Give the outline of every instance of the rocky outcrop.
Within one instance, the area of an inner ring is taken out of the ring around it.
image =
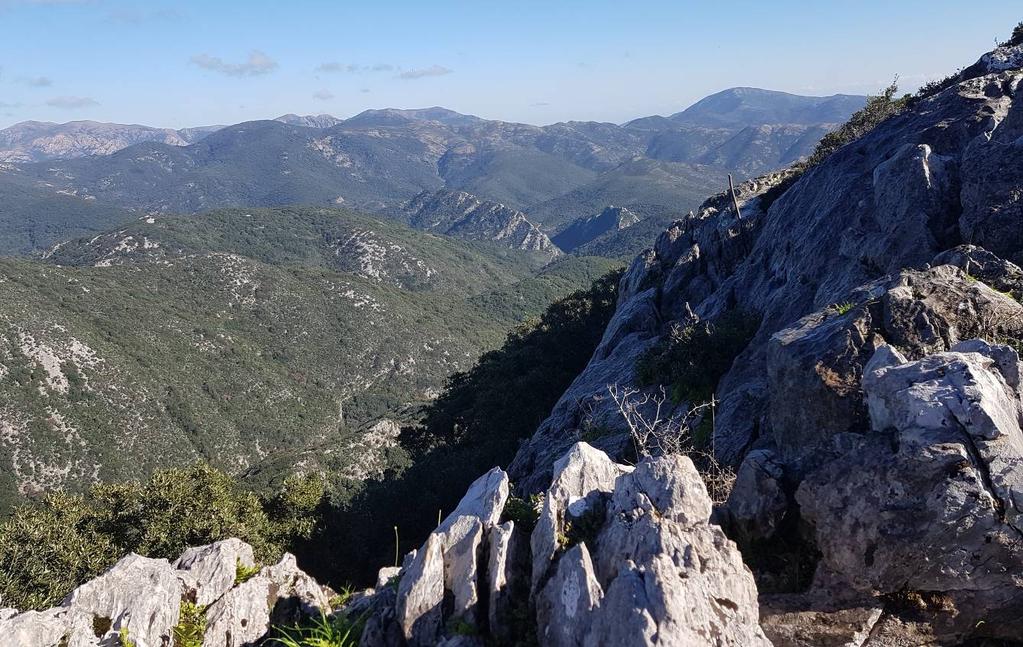
[[[1012,187],[1019,188],[1015,149],[1023,106],[1015,97],[1023,72],[1015,68],[986,66],[940,93],[924,99],[800,175],[788,172],[774,174],[737,186],[741,218],[727,193],[710,198],[700,209],[663,232],[652,249],[636,258],[622,279],[618,309],[597,352],[529,442],[523,445],[509,471],[513,478],[531,492],[544,488],[554,461],[573,441],[587,422],[623,429],[605,395],[607,384],[636,386],[635,363],[644,350],[664,339],[672,328],[698,319],[712,320],[730,311],[743,310],[760,316],[760,330],[718,384],[714,447],[720,458],[735,464],[773,432],[768,369],[771,336],[817,310],[846,303],[855,289],[906,269],[922,270],[943,252],[963,243],[981,244],[999,257],[1014,261],[1016,250],[1023,249],[1023,233],[1008,224],[1018,222]],[[991,60],[1015,60],[1009,51],[998,50]]]
[[[389,587],[370,596],[371,618],[362,645],[393,645],[396,632],[411,645],[448,644],[452,642],[512,644],[533,632],[541,645],[561,646],[680,645],[770,645],[759,626],[756,587],[736,548],[718,527],[709,523],[711,503],[700,475],[688,458],[674,456],[643,460],[635,469],[612,462],[607,455],[584,443],[575,444],[558,462],[530,537],[524,533],[525,519],[499,521],[507,498],[507,477],[497,469],[473,483],[463,501],[414,554],[410,554],[399,576],[396,596]]]
[[[278,564],[264,567],[243,582],[239,582],[238,566],[255,567],[252,548],[240,540],[230,539],[210,545],[188,549],[172,564],[166,560],[148,558],[133,554],[122,559],[103,575],[80,586],[57,607],[41,612],[10,613],[0,616],[0,634],[5,642],[20,647],[102,647],[118,644],[123,634],[138,647],[165,647],[174,643],[175,628],[184,621],[182,611],[185,604],[197,605],[206,622],[203,647],[235,647],[260,641],[269,634],[272,625],[286,625],[330,610],[330,590],[321,586],[297,567],[294,557],[286,554]]]
[[[432,193],[425,191],[417,195],[404,206],[406,216],[413,227],[469,240],[492,241],[514,249],[536,253],[553,260],[563,253],[540,228],[529,220],[525,214],[502,204],[484,200],[463,191],[443,189]]]

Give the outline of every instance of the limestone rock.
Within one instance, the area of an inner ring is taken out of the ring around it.
[[[856,590],[893,594],[903,591],[924,591],[946,596],[956,613],[938,614],[949,636],[962,640],[980,627],[983,634],[1018,639],[1022,634],[999,620],[1023,609],[1023,586],[1009,566],[1023,561],[1019,494],[1023,481],[1023,432],[1020,428],[1021,407],[1019,391],[1008,383],[1018,379],[1018,359],[1011,349],[972,341],[960,347],[983,352],[940,352],[912,362],[883,365],[866,376],[863,383],[873,428],[858,446],[809,475],[796,492],[804,516],[813,524],[824,564]]]
[[[579,517],[592,506],[604,506],[606,496],[614,490],[616,479],[632,469],[615,463],[604,453],[583,442],[578,442],[554,466],[554,476],[544,498],[544,505],[531,536],[532,566],[531,586],[534,593],[538,592],[551,562],[558,551],[559,539],[565,532],[566,516],[571,511],[572,516]]]
[[[524,535],[517,532],[514,521],[509,521],[493,527],[489,531],[488,569],[488,618],[490,631],[499,641],[513,642],[515,628],[511,624],[516,606],[523,608],[527,606],[528,590],[527,576],[528,552],[529,548]]]
[[[733,532],[744,541],[764,539],[774,535],[790,505],[782,484],[784,476],[783,468],[771,451],[766,449],[752,450],[744,459],[738,470],[735,483],[725,506],[728,523]]]
[[[238,647],[254,642],[262,637],[270,630],[272,606],[277,599],[278,585],[262,572],[227,592],[206,611],[207,625],[202,647]]]
[[[140,647],[160,647],[170,641],[173,628],[177,622],[184,586],[180,577],[166,560],[147,558],[132,554],[123,558],[103,575],[79,587],[64,600],[62,606],[68,609],[72,626],[69,646],[94,645],[97,639],[114,640],[121,629],[127,629],[128,635]],[[96,636],[94,618],[108,629],[100,636]]]
[[[589,630],[592,610],[600,604],[603,593],[594,573],[589,552],[584,544],[578,544],[567,551],[558,561],[554,575],[548,580],[537,600],[538,637],[542,645],[553,647],[581,647],[587,644],[584,639]]]
[[[187,549],[173,565],[176,569],[187,572],[194,578],[196,585],[195,603],[201,606],[208,606],[218,599],[235,584],[238,564],[248,567],[255,567],[255,561],[252,547],[235,537],[212,544]]]
[[[436,533],[432,533],[419,551],[399,583],[396,607],[396,617],[405,638],[412,647],[431,645],[437,640],[442,622],[442,605],[444,594],[444,565],[442,549],[442,537]]]
[[[67,609],[59,608],[42,611],[29,611],[7,618],[0,620],[0,635],[11,644],[20,647],[54,647],[69,632],[68,615]]]

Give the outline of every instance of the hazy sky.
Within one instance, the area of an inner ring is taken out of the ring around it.
[[[490,118],[536,123],[573,119],[621,122],[641,115],[674,113],[703,96],[731,86],[753,86],[806,94],[863,93],[879,89],[899,73],[905,90],[971,63],[1023,18],[1020,0],[987,0],[980,11],[959,0],[773,0],[714,2],[572,1],[326,2],[277,1],[140,3],[115,0],[0,0],[0,127],[26,119],[61,121],[88,119],[178,127],[269,118],[288,112],[349,116],[367,108],[441,106]]]

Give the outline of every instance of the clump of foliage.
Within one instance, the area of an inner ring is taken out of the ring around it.
[[[364,618],[353,619],[343,614],[339,614],[329,617],[321,612],[321,617],[303,625],[295,625],[289,628],[275,627],[277,635],[270,639],[269,644],[284,647],[354,647],[358,645],[364,629]]]
[[[502,515],[501,522],[512,520],[516,527],[528,533],[534,529],[543,505],[543,496],[535,493],[528,501],[524,499],[516,497],[509,497],[505,505]]]
[[[645,386],[668,385],[673,402],[703,402],[709,400],[716,389],[719,381],[729,369],[737,356],[749,343],[761,323],[759,316],[739,310],[732,310],[722,315],[717,319],[674,328],[665,340],[651,349],[638,360],[637,375],[641,384]]]
[[[807,168],[818,165],[841,147],[862,137],[882,122],[902,111],[909,101],[909,94],[897,98],[898,85],[896,79],[878,95],[869,96],[864,107],[852,115],[848,121],[836,130],[823,137],[805,164]]]
[[[159,471],[145,482],[96,485],[83,495],[53,493],[39,502],[18,506],[12,517],[0,526],[0,598],[19,609],[44,608],[53,605],[80,584],[102,573],[128,552],[174,560],[186,548],[235,536],[251,544],[261,559],[274,559],[286,548],[287,533],[293,530],[289,517],[301,513],[292,509],[281,519],[267,512],[267,508],[281,512],[227,475],[201,462],[189,468]]]
[[[1001,43],[1000,46],[1005,47],[1012,47],[1020,45],[1023,45],[1023,21],[1020,21],[1015,27],[1009,39]]]
[[[130,638],[128,630],[126,627],[122,627],[118,633],[118,637],[119,647],[136,647],[136,643]]]
[[[261,568],[258,564],[251,566],[247,566],[239,560],[236,563],[235,585],[242,584],[258,574]]]
[[[201,647],[204,638],[207,622],[206,615],[206,608],[189,601],[183,601],[180,605],[179,622],[173,629],[174,647]]]
[[[559,534],[558,540],[563,550],[584,542],[591,550],[595,545],[596,539],[604,524],[605,516],[605,507],[600,505],[592,505],[579,516],[570,518],[565,521],[563,534]]]

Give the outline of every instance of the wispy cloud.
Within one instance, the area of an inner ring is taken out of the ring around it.
[[[191,62],[199,67],[229,76],[240,77],[246,77],[264,75],[270,73],[278,67],[278,63],[261,51],[255,50],[249,54],[248,59],[242,63],[229,63],[220,58],[205,53],[192,56]]]
[[[345,64],[335,61],[331,61],[322,63],[315,68],[315,72],[326,73],[352,73],[375,72],[388,72],[393,71],[397,68],[393,65],[385,63],[378,63],[370,65]]]
[[[12,103],[0,102],[0,109],[12,109],[21,107],[21,103]]]
[[[60,96],[50,99],[45,103],[49,106],[64,109],[78,109],[100,105],[96,100],[90,97],[68,96]]]
[[[31,87],[40,88],[49,87],[53,85],[52,79],[44,76],[37,77],[26,77],[19,79],[20,82]]]
[[[399,73],[397,77],[404,80],[412,80],[431,77],[441,76],[451,74],[454,70],[438,65],[433,65],[427,68],[411,69]]]
[[[314,99],[322,101],[328,101],[336,97],[329,91],[327,90],[319,90],[312,95]]]
[[[552,105],[548,102],[536,102],[529,105],[532,107],[546,107]]]
[[[330,73],[353,72],[358,70],[358,66],[350,64],[344,64],[334,61],[330,62],[326,62],[319,65],[315,68],[315,71],[325,73]]]

